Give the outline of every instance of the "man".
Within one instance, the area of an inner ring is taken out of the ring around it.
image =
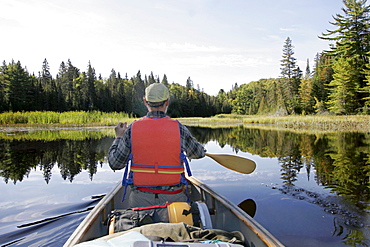
[[[196,141],[187,128],[180,123],[168,117],[166,114],[169,104],[169,92],[166,86],[160,83],[154,83],[147,87],[145,91],[144,103],[148,110],[148,112],[146,116],[128,126],[127,123],[119,123],[115,128],[116,137],[109,151],[108,159],[110,167],[115,170],[124,168],[131,157],[131,166],[132,178],[128,181],[133,183],[130,187],[130,194],[127,199],[129,207],[140,207],[163,204],[167,202],[177,202],[186,201],[187,197],[183,191],[184,179],[184,169],[183,165],[184,161],[179,154],[185,152],[187,157],[191,159],[201,158],[205,156],[205,151],[202,145]]]

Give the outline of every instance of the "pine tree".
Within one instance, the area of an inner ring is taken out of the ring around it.
[[[144,105],[143,103],[143,99],[145,94],[145,87],[144,82],[141,78],[141,73],[139,70],[136,76],[133,80],[132,103],[132,108],[133,106],[132,112],[137,116],[143,116],[146,114],[147,110]]]
[[[300,107],[302,108],[302,112],[305,113],[313,113],[313,108],[315,101],[313,95],[312,97],[313,87],[312,82],[312,78],[308,76],[305,76],[305,77],[300,85],[299,90],[299,97]]]
[[[281,61],[281,74],[282,78],[287,78],[289,79],[293,77],[294,71],[296,68],[296,58],[293,57],[294,53],[293,48],[294,50],[291,39],[288,37],[285,41],[283,48],[283,56],[282,54],[283,59]]]
[[[361,87],[361,92],[364,93],[365,97],[363,98],[364,102],[364,106],[363,113],[368,114],[370,114],[370,61],[367,66],[367,69],[365,73],[366,75],[366,81],[367,81],[366,85],[362,88]]]
[[[285,42],[283,48],[283,53],[281,63],[281,87],[284,107],[287,112],[290,113],[296,112],[298,105],[297,95],[301,77],[302,77],[302,72],[298,66],[297,68],[296,62],[296,58],[293,56],[294,52],[292,42],[290,38],[288,37]]]
[[[306,77],[310,77],[311,75],[311,73],[309,63],[309,59],[307,59],[306,70],[305,71],[305,75]]]
[[[7,66],[5,61],[3,61],[3,65],[1,66],[0,67],[0,112],[8,111],[9,109],[7,92],[8,90],[8,84],[9,82],[7,78],[8,78],[7,71]]]
[[[8,65],[7,74],[8,76],[7,81],[8,87],[7,98],[9,98],[10,110],[15,111],[29,111],[34,110],[35,88],[30,76],[26,70],[22,67],[19,61],[16,64],[13,60],[12,63]]]
[[[339,14],[333,17],[335,21],[330,23],[338,28],[334,30],[327,30],[320,38],[334,42],[331,46],[331,50],[326,52],[328,55],[333,57],[335,62],[336,61],[343,58],[350,59],[352,67],[350,69],[354,74],[352,79],[356,81],[360,88],[364,87],[366,83],[364,72],[369,61],[368,54],[370,51],[370,6],[366,5],[367,0],[343,0],[344,6],[341,10],[345,13],[343,15]],[[362,94],[358,91],[353,96],[359,103],[366,95]]]
[[[68,90],[68,85],[66,76],[67,70],[67,68],[64,62],[61,62],[58,73],[56,77],[56,86],[58,89],[58,111],[63,111],[70,110],[67,108],[66,97]]]
[[[40,105],[40,109],[43,110],[48,110],[57,111],[58,109],[58,104],[57,100],[58,96],[57,88],[50,72],[50,67],[46,58],[45,58],[42,65],[42,69],[40,73],[38,79],[39,87],[41,91],[36,93],[38,93],[38,97],[36,97],[37,99],[42,100],[42,104]]]
[[[151,84],[156,83],[155,77],[154,76],[152,71],[151,74],[149,76],[148,81],[148,85],[145,86],[147,86]]]
[[[328,86],[328,85],[333,78],[333,71],[331,63],[331,58],[324,53],[320,54],[317,54],[315,58],[315,65],[313,73],[313,86],[312,90],[313,90],[312,94],[315,99],[320,106],[320,111],[324,110],[325,109],[325,105],[328,100],[329,91]]]
[[[86,105],[87,103],[87,109],[90,110],[90,111],[95,109],[96,107],[96,92],[95,88],[96,76],[95,70],[91,65],[90,61],[89,60],[88,67],[86,76],[87,78],[87,94],[86,101],[87,99]]]
[[[80,95],[79,88],[75,86],[77,82],[76,80],[80,75],[79,69],[73,65],[69,58],[66,66],[64,62],[62,62],[60,66],[59,71],[57,78],[57,84],[60,88],[62,93],[63,100],[65,103],[65,105],[62,110],[77,110],[80,105]]]
[[[165,73],[161,82],[162,83],[167,87],[169,87],[169,83],[166,75]]]
[[[334,72],[334,80],[330,81],[329,86],[331,91],[329,95],[330,100],[329,100],[328,104],[331,111],[337,114],[350,114],[354,112],[360,106],[355,96],[358,89],[358,85],[355,79],[357,75],[356,71],[352,70],[354,61],[350,58],[341,57],[335,62],[333,66]]]

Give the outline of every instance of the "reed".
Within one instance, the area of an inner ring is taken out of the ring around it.
[[[271,116],[249,115],[221,114],[208,118],[195,117],[191,118],[177,118],[183,123],[190,126],[213,127],[231,127],[237,125],[273,126],[276,128],[302,130],[308,130],[312,129],[326,131],[326,130],[335,131],[351,131],[370,132],[370,115],[348,115],[344,116],[328,115],[319,115],[301,116],[297,115],[287,116]],[[126,113],[105,113],[97,111],[86,112],[80,111],[62,112],[62,113],[46,111],[44,112],[37,111],[35,112],[8,112],[0,113],[0,125],[4,126],[25,127],[40,126],[45,125],[45,127],[56,126],[113,126],[120,122],[131,122],[136,119]]]
[[[370,115],[348,115],[344,116],[328,115],[323,115],[301,116],[297,115],[287,116],[281,116],[277,117],[271,116],[247,115],[221,114],[211,118],[188,118],[178,119],[182,122],[188,125],[197,126],[202,126],[218,124],[225,125],[249,125],[262,126],[260,125],[269,126],[274,126],[275,128],[286,129],[298,129],[302,130],[307,129],[339,131],[349,131],[370,132]]]
[[[0,125],[17,125],[21,124],[30,125],[42,125],[59,124],[67,126],[82,125],[94,125],[109,126],[114,125],[121,121],[127,121],[132,118],[129,114],[125,113],[105,113],[97,111],[86,112],[82,111],[76,111],[57,113],[59,112],[43,111],[37,111],[33,112],[8,112],[0,113]]]

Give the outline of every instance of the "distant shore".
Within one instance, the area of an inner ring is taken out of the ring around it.
[[[370,115],[348,115],[344,116],[326,115],[309,115],[303,116],[297,115],[276,117],[272,116],[246,115],[225,114],[207,118],[194,117],[190,118],[176,118],[182,123],[189,126],[208,127],[234,127],[240,125],[247,126],[251,128],[260,128],[277,129],[301,131],[341,131],[370,132]],[[16,131],[36,129],[82,128],[90,127],[99,128],[107,128],[115,126],[119,122],[131,122],[137,119],[124,113],[106,113],[94,111],[92,112],[66,112],[62,113],[50,112],[13,112],[0,113],[0,131]]]

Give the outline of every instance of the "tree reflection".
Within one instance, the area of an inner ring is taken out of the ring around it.
[[[64,140],[46,142],[40,141],[6,141],[0,140],[1,146],[3,147],[0,151],[0,174],[7,184],[11,180],[15,184],[27,177],[32,169],[40,169],[43,173],[44,180],[48,183],[52,177],[52,171],[55,165],[59,168],[61,175],[63,179],[72,182],[76,175],[85,170],[89,173],[90,180],[96,174],[98,165],[101,165],[106,156],[106,151],[114,138],[105,137],[96,140],[92,139],[87,139],[82,141]],[[106,145],[102,151],[102,146]]]
[[[243,151],[263,157],[277,158],[281,173],[281,179],[285,187],[293,187],[298,178],[298,174],[303,171],[307,173],[307,179],[314,179],[318,184],[332,189],[332,191],[351,202],[364,212],[369,212],[370,188],[370,134],[354,133],[306,134],[297,134],[287,131],[251,129],[240,126],[231,128],[188,128],[201,143],[207,143],[214,140],[222,147],[229,144],[235,152]],[[63,179],[72,182],[79,173],[86,171],[92,180],[97,171],[98,165],[102,166],[114,137],[113,132],[97,131],[65,131],[30,132],[28,136],[26,132],[12,135],[0,133],[0,175],[7,184],[11,180],[14,184],[26,178],[32,170],[38,169],[42,171],[44,179],[48,184],[51,179],[53,168],[57,166]],[[353,230],[348,233],[343,239],[344,243],[354,246],[358,243],[362,243],[366,237],[362,236],[362,232]],[[335,235],[343,235],[343,229],[350,225],[356,226],[357,222],[342,222],[338,220],[335,224]]]
[[[369,181],[370,167],[370,163],[369,159],[370,153],[370,138],[369,134],[355,133],[334,133],[323,135],[307,134],[303,135],[292,133],[294,132],[243,128],[243,125],[236,128],[222,129],[197,129],[196,133],[203,132],[200,136],[206,141],[205,137],[209,136],[208,140],[216,140],[221,146],[227,144],[231,146],[236,150],[239,150],[264,157],[277,157],[281,168],[281,178],[284,184],[293,187],[298,175],[305,168],[309,180],[312,169],[315,169],[316,173],[314,178],[318,184],[331,188],[339,194],[345,197],[356,204],[360,201],[369,201],[370,197],[370,185]]]
[[[314,179],[319,184],[331,188],[339,194],[346,197],[354,202],[369,200],[370,188],[369,178],[370,172],[370,135],[359,133],[345,133],[313,135],[306,134],[302,135],[286,131],[278,131],[246,128],[242,126],[231,128],[202,128],[188,127],[194,136],[202,143],[206,143],[210,141],[216,141],[221,146],[230,145],[237,154],[238,150],[265,157],[277,157],[281,172],[281,179],[286,186],[294,186],[298,175],[304,168],[309,179],[313,168],[316,172]],[[47,184],[53,176],[52,171],[55,166],[59,168],[62,178],[72,182],[76,175],[84,171],[88,172],[90,179],[96,174],[98,166],[102,164],[105,159],[109,148],[113,140],[113,132],[97,131],[59,131],[31,132],[28,141],[27,136],[23,131],[20,135],[0,135],[0,174],[6,183],[10,181],[16,183],[23,180],[34,169],[40,169],[43,173],[44,178]]]

